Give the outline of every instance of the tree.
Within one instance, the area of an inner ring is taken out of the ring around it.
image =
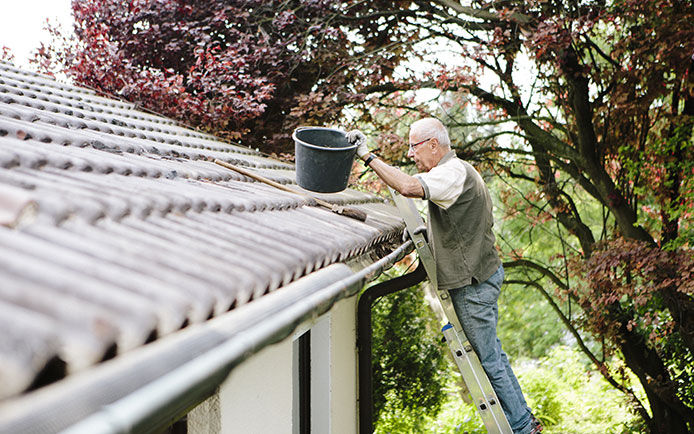
[[[412,90],[437,89],[445,95],[438,114],[450,127],[485,126],[488,132],[453,136],[457,154],[476,163],[483,172],[496,177],[506,221],[499,234],[510,283],[538,290],[608,381],[629,398],[651,432],[683,433],[694,429],[694,290],[692,286],[694,228],[690,222],[693,199],[694,58],[694,6],[686,0],[601,0],[581,2],[571,0],[427,1],[210,1],[201,6],[189,1],[82,0],[73,2],[80,48],[63,50],[57,57],[79,81],[153,105],[156,109],[216,132],[228,130],[256,146],[269,140],[267,151],[288,150],[290,130],[301,122],[323,124],[339,120],[345,108],[355,115],[354,121],[383,133],[377,138],[386,159],[403,163],[404,141],[401,137],[410,113],[431,112],[431,104],[417,104]],[[621,357],[643,385],[649,402],[640,402],[623,376],[608,363],[610,353]],[[466,105],[478,114],[472,123],[457,117]],[[454,57],[431,54],[434,46],[444,46]]]
[[[291,131],[300,121],[320,124],[335,120],[339,112],[320,105],[330,105],[337,95],[320,90],[320,83],[330,76],[334,87],[345,78],[354,77],[356,73],[348,69],[339,70],[351,44],[336,17],[339,4],[325,0],[299,1],[240,0],[234,1],[214,0],[202,2],[186,0],[75,0],[72,5],[75,22],[74,35],[52,28],[57,39],[51,47],[41,46],[37,61],[44,71],[65,73],[79,83],[139,104],[144,107],[231,139],[240,139],[252,146],[262,143],[265,151],[287,152]],[[346,91],[341,93],[342,100],[349,99]]]
[[[397,412],[401,418],[405,415],[412,419],[409,423],[415,426],[426,416],[436,416],[445,398],[443,388],[446,380],[444,374],[447,364],[443,351],[449,351],[437,340],[440,336],[437,320],[422,298],[422,289],[418,286],[380,298],[374,307],[372,322],[374,331],[373,338],[374,346],[373,350],[374,418],[375,425],[385,432],[392,431],[387,427],[388,421],[381,420],[379,424],[379,418],[385,413]]]
[[[547,299],[578,342],[612,385],[625,393],[652,432],[684,433],[694,428],[692,384],[694,344],[694,305],[692,285],[691,215],[692,199],[692,128],[694,124],[693,29],[694,10],[690,2],[664,1],[562,2],[471,2],[467,5],[443,0],[411,3],[419,18],[410,20],[410,29],[442,38],[470,62],[454,69],[440,64],[440,69],[404,80],[375,84],[364,92],[378,92],[373,104],[387,105],[401,96],[396,93],[426,87],[471,94],[483,115],[476,124],[493,124],[499,127],[485,138],[457,141],[459,155],[478,161],[488,172],[495,172],[507,188],[501,191],[508,219],[521,221],[515,234],[501,234],[510,282],[538,289]],[[620,373],[610,369],[607,356],[616,350],[644,386],[649,403],[639,401]],[[579,333],[578,327],[590,333],[602,347],[596,348]],[[461,124],[447,112],[439,115],[452,126]],[[571,305],[582,310],[571,317]],[[426,53],[411,53],[425,60]],[[514,139],[498,140],[502,134]]]
[[[694,427],[692,399],[693,311],[691,230],[689,219],[692,202],[692,126],[694,121],[693,64],[692,6],[689,2],[631,1],[600,2],[584,5],[572,2],[472,2],[469,7],[452,1],[413,2],[425,25],[413,20],[411,28],[421,27],[453,44],[473,64],[454,69],[441,65],[441,69],[424,77],[374,85],[369,91],[380,91],[378,103],[389,102],[383,95],[425,86],[468,93],[488,110],[483,123],[510,126],[494,132],[484,141],[459,142],[458,154],[488,164],[510,187],[504,191],[510,218],[526,221],[525,232],[505,239],[510,282],[540,289],[605,377],[629,398],[652,432],[686,432]],[[615,349],[640,379],[650,403],[641,403],[619,374],[611,371],[605,358]],[[525,54],[536,72],[531,90],[522,84],[519,63]],[[577,331],[579,325],[604,344],[600,356]],[[565,312],[572,302],[583,310],[574,320]],[[483,74],[494,75],[496,87],[482,84]],[[517,138],[505,143],[497,139],[501,133]],[[575,258],[570,276],[567,259],[571,256]],[[552,255],[542,255],[554,244]]]

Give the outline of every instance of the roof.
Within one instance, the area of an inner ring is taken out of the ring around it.
[[[380,257],[398,241],[403,225],[394,208],[375,196],[353,190],[332,194],[312,194],[331,203],[356,206],[368,214],[365,223],[333,213],[310,200],[267,186],[212,163],[214,159],[249,168],[271,180],[294,187],[294,166],[268,158],[257,151],[226,143],[212,136],[183,127],[170,119],[141,111],[135,105],[99,96],[94,92],[0,63],[0,330],[0,404],[35,389],[182,330],[191,324],[205,322],[261,297],[326,266],[365,255]]]

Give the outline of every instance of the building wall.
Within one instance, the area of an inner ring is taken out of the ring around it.
[[[305,332],[311,329],[311,433],[353,434],[357,432],[357,364],[356,341],[356,297],[338,301],[330,312],[313,321],[300,325],[292,336],[279,343],[267,347],[234,369],[229,376],[220,386],[216,394],[188,414],[188,432],[195,434],[237,433],[250,434],[258,433],[293,434],[299,432],[296,414],[298,403],[293,389],[297,386],[295,373],[295,340]]]
[[[356,345],[356,328],[357,296],[343,300],[336,305],[331,313],[331,399],[330,403],[331,409],[331,421],[330,432],[334,434],[348,434],[357,433],[358,415],[357,387],[358,383],[358,357]]]

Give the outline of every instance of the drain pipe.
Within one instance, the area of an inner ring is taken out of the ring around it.
[[[358,302],[357,344],[359,356],[359,434],[371,434],[373,430],[373,404],[372,363],[372,327],[371,320],[373,303],[381,297],[413,286],[423,281],[427,276],[423,265],[420,261],[417,268],[412,272],[372,286],[363,292]]]

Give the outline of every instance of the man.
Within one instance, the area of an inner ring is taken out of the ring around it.
[[[447,130],[441,122],[433,118],[424,118],[413,123],[410,129],[408,157],[413,159],[420,173],[411,176],[381,160],[367,149],[365,136],[357,129],[346,134],[349,141],[358,145],[357,154],[385,183],[406,197],[428,199],[427,226],[430,244],[436,260],[439,289],[449,291],[458,317],[465,333],[478,356],[492,384],[514,433],[528,434],[541,432],[542,428],[530,411],[496,333],[498,314],[497,302],[504,273],[495,245],[495,238],[492,231],[493,219],[491,196],[481,176],[470,164],[457,158],[451,147]]]

